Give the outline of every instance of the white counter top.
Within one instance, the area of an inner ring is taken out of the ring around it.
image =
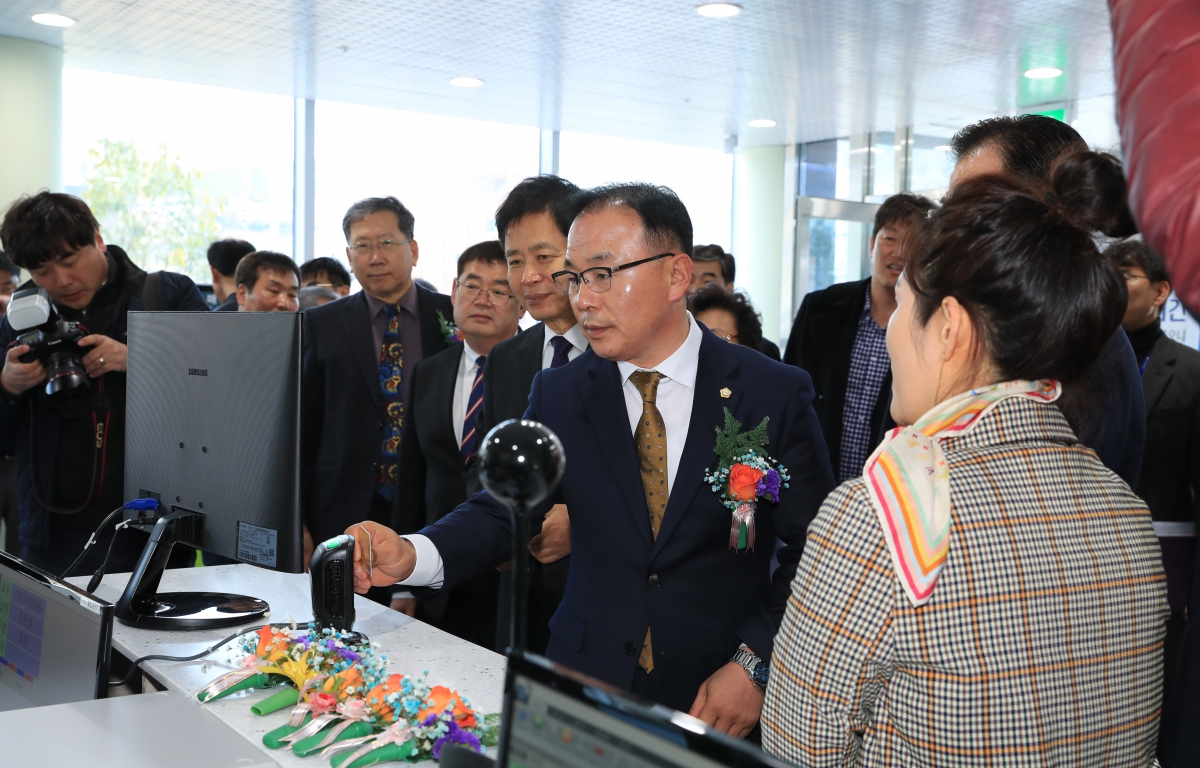
[[[357,620],[354,629],[367,635],[387,657],[389,671],[418,676],[427,669],[430,685],[445,685],[461,692],[480,714],[502,711],[505,658],[356,595]],[[247,565],[234,565],[166,570],[158,591],[220,591],[253,596],[266,600],[271,606],[270,622],[281,622],[293,619],[301,623],[311,618],[311,600],[308,576],[277,573]],[[261,736],[286,722],[290,709],[264,716],[253,715],[250,705],[270,694],[258,691],[243,691],[203,706],[283,766],[311,766],[324,764],[318,757],[298,758],[288,749],[271,750],[262,745]],[[236,631],[239,627],[189,632],[167,632],[131,627],[115,622],[112,647],[131,660],[149,654],[193,655]],[[205,659],[189,662],[150,661],[142,665],[142,670],[168,688],[189,694],[236,667],[241,654],[238,645],[232,643]],[[108,574],[95,594],[116,604],[130,574]],[[85,588],[88,576],[68,580]]]

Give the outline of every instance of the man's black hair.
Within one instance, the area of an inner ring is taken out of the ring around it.
[[[298,306],[301,311],[313,308],[327,302],[339,300],[342,297],[328,288],[321,286],[301,287],[298,293]]]
[[[19,283],[20,281],[20,269],[13,264],[3,251],[0,251],[0,272],[6,272]]]
[[[570,182],[557,176],[547,174],[525,179],[516,185],[496,211],[495,222],[498,237],[501,243],[505,241],[508,228],[511,224],[529,215],[541,213],[549,213],[554,217],[557,227],[564,236],[568,233],[573,217],[564,205],[574,195],[580,191],[578,187]]]
[[[718,262],[723,279],[727,285],[733,284],[736,272],[736,263],[733,255],[725,251],[720,245],[712,244],[694,246],[693,260],[697,262]]]
[[[1110,259],[1120,268],[1140,267],[1151,282],[1170,282],[1170,278],[1162,258],[1154,252],[1142,241],[1122,241],[1109,246],[1104,252],[1104,256]]]
[[[400,232],[404,234],[407,239],[412,240],[414,236],[415,217],[398,199],[392,196],[380,198],[368,198],[357,202],[349,208],[343,218],[342,227],[348,244],[350,240],[351,225],[377,212],[386,211],[392,212],[396,216]]]
[[[90,209],[82,199],[72,195],[44,191],[32,196],[22,196],[9,207],[0,223],[0,244],[14,265],[24,269],[34,270],[48,261],[65,256],[93,243],[99,231],[99,225]]]
[[[488,240],[471,246],[464,250],[458,259],[456,276],[461,278],[467,265],[473,262],[481,262],[485,264],[494,264],[507,267],[507,262],[503,248],[499,240]]]
[[[207,250],[207,262],[224,277],[234,277],[238,263],[246,255],[255,252],[256,248],[249,242],[237,239],[227,238],[212,243]]]
[[[246,256],[239,262],[235,277],[237,286],[246,285],[249,292],[253,292],[262,272],[293,273],[299,282],[300,272],[294,260],[284,254],[268,251],[256,251]]]
[[[596,212],[606,208],[624,206],[637,213],[642,222],[646,247],[654,253],[666,251],[681,252],[691,256],[693,252],[693,232],[692,223],[686,207],[675,193],[669,188],[641,182],[605,185],[582,191],[568,202],[567,208],[572,220],[579,215]]]
[[[1055,162],[1062,156],[1077,151],[1086,151],[1088,147],[1086,142],[1075,129],[1062,121],[1042,115],[1026,115],[1017,117],[1005,116],[986,119],[959,130],[949,142],[952,155],[956,162],[963,157],[985,147],[995,147],[1000,154],[1008,174],[1027,185],[1040,189],[1048,185]]]
[[[891,196],[882,203],[876,213],[871,237],[874,238],[882,228],[895,223],[902,223],[910,225],[925,218],[930,211],[937,207],[934,202],[923,196],[911,193],[903,192]]]
[[[317,257],[299,266],[301,283],[317,275],[324,273],[333,287],[347,286],[351,284],[349,272],[341,261],[330,257]]]

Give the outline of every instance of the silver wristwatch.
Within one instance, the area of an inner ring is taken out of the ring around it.
[[[761,690],[765,690],[768,682],[769,672],[769,664],[746,649],[738,649],[731,659],[746,671],[753,685]]]

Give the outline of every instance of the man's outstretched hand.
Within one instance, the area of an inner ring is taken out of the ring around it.
[[[737,738],[744,738],[757,725],[764,701],[764,692],[753,685],[743,667],[733,662],[729,662],[718,670],[702,684],[689,713],[716,730],[727,733]]]
[[[385,526],[369,521],[348,527],[345,533],[355,538],[354,577],[354,590],[362,595],[372,586],[386,586],[410,577],[416,565],[416,554],[413,545]]]

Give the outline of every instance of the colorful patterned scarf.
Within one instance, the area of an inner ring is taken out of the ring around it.
[[[923,605],[931,596],[948,552],[951,504],[948,466],[940,445],[940,439],[965,435],[998,403],[1011,397],[1025,397],[1046,403],[1055,401],[1061,394],[1061,386],[1054,380],[1033,381],[1015,380],[969,391],[938,404],[912,425],[893,429],[865,463],[863,475],[869,495],[883,529],[895,572],[907,596],[914,606]]]

